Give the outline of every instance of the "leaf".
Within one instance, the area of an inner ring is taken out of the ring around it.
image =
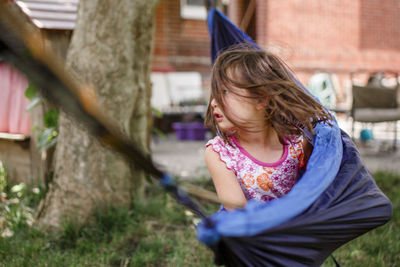
[[[154,182],[152,178],[151,177],[151,176],[146,175],[145,178],[148,183],[152,185],[154,185]]]
[[[50,128],[57,127],[58,125],[59,111],[57,110],[49,110],[49,111],[45,113],[43,120],[44,124],[45,127]]]
[[[28,112],[38,105],[39,105],[41,101],[41,97],[39,96],[34,96],[31,100],[29,104],[26,108],[25,111]]]
[[[40,151],[43,151],[55,145],[57,141],[57,138],[58,132],[57,132],[55,127],[51,127],[44,130],[39,134],[38,139],[38,147]]]
[[[151,107],[151,109],[154,114],[157,118],[161,118],[163,117],[163,113],[159,110],[153,107]]]
[[[48,128],[46,129],[45,129],[41,132],[39,133],[38,137],[38,141],[39,145],[43,144],[49,140],[53,129],[52,128]]]
[[[55,146],[57,142],[57,138],[53,138],[53,139],[45,144],[41,149],[41,151],[47,150],[48,149],[54,146],[54,144]]]
[[[31,99],[36,96],[39,90],[37,88],[34,84],[30,83],[25,91],[25,97],[28,97],[26,98]]]
[[[152,130],[152,132],[165,139],[166,138],[166,134],[159,129],[155,127],[153,127]]]

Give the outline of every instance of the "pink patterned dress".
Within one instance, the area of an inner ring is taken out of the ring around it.
[[[258,160],[251,156],[237,141],[233,136],[229,138],[229,142],[225,142],[221,137],[217,136],[207,142],[206,147],[212,146],[213,150],[219,154],[220,160],[224,162],[227,168],[234,171],[247,200],[254,199],[266,202],[285,195],[290,191],[296,182],[298,177],[299,171],[304,165],[303,137],[302,137],[284,146],[284,150],[283,155],[280,160],[274,163],[265,163]]]

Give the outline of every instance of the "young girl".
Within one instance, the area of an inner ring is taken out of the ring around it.
[[[305,171],[308,159],[312,151],[312,146],[302,135],[303,129],[313,133],[313,127],[316,122],[333,120],[331,116],[318,102],[295,83],[286,66],[279,58],[271,53],[244,46],[240,46],[225,51],[219,56],[213,66],[210,101],[206,116],[206,125],[217,130],[220,135],[208,141],[205,156],[206,163],[213,180],[218,195],[226,210],[244,206],[248,200],[253,199],[264,201],[269,201],[287,194],[297,181],[300,169]]]

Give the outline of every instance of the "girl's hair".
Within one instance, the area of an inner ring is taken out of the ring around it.
[[[224,97],[223,90],[233,88],[245,89],[248,93],[245,97],[261,101],[267,101],[265,112],[265,119],[268,124],[275,129],[282,143],[284,139],[291,140],[293,136],[298,136],[302,133],[301,129],[306,129],[314,134],[313,128],[317,122],[327,122],[333,119],[330,113],[310,95],[297,84],[285,63],[277,56],[267,51],[259,50],[248,44],[235,45],[219,55],[214,64],[212,71],[211,90],[210,101],[208,107],[205,120],[206,126],[216,129],[217,125],[213,113],[211,105],[211,100],[214,99],[230,121],[235,124],[236,127],[244,129],[245,125],[241,125],[232,118],[225,112]],[[236,89],[229,92],[243,96]],[[226,138],[225,133],[221,133],[222,137]]]

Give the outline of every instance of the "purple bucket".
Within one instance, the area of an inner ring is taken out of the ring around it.
[[[186,140],[187,138],[187,130],[185,124],[186,123],[176,122],[171,124],[173,125],[172,126],[175,131],[176,135],[178,140]]]
[[[172,126],[175,131],[178,140],[204,140],[207,129],[201,122],[197,122],[185,123],[177,122],[172,124]]]
[[[190,140],[204,140],[207,129],[208,128],[204,127],[203,123],[199,122],[194,122],[192,123],[188,123],[187,126],[187,139]]]

